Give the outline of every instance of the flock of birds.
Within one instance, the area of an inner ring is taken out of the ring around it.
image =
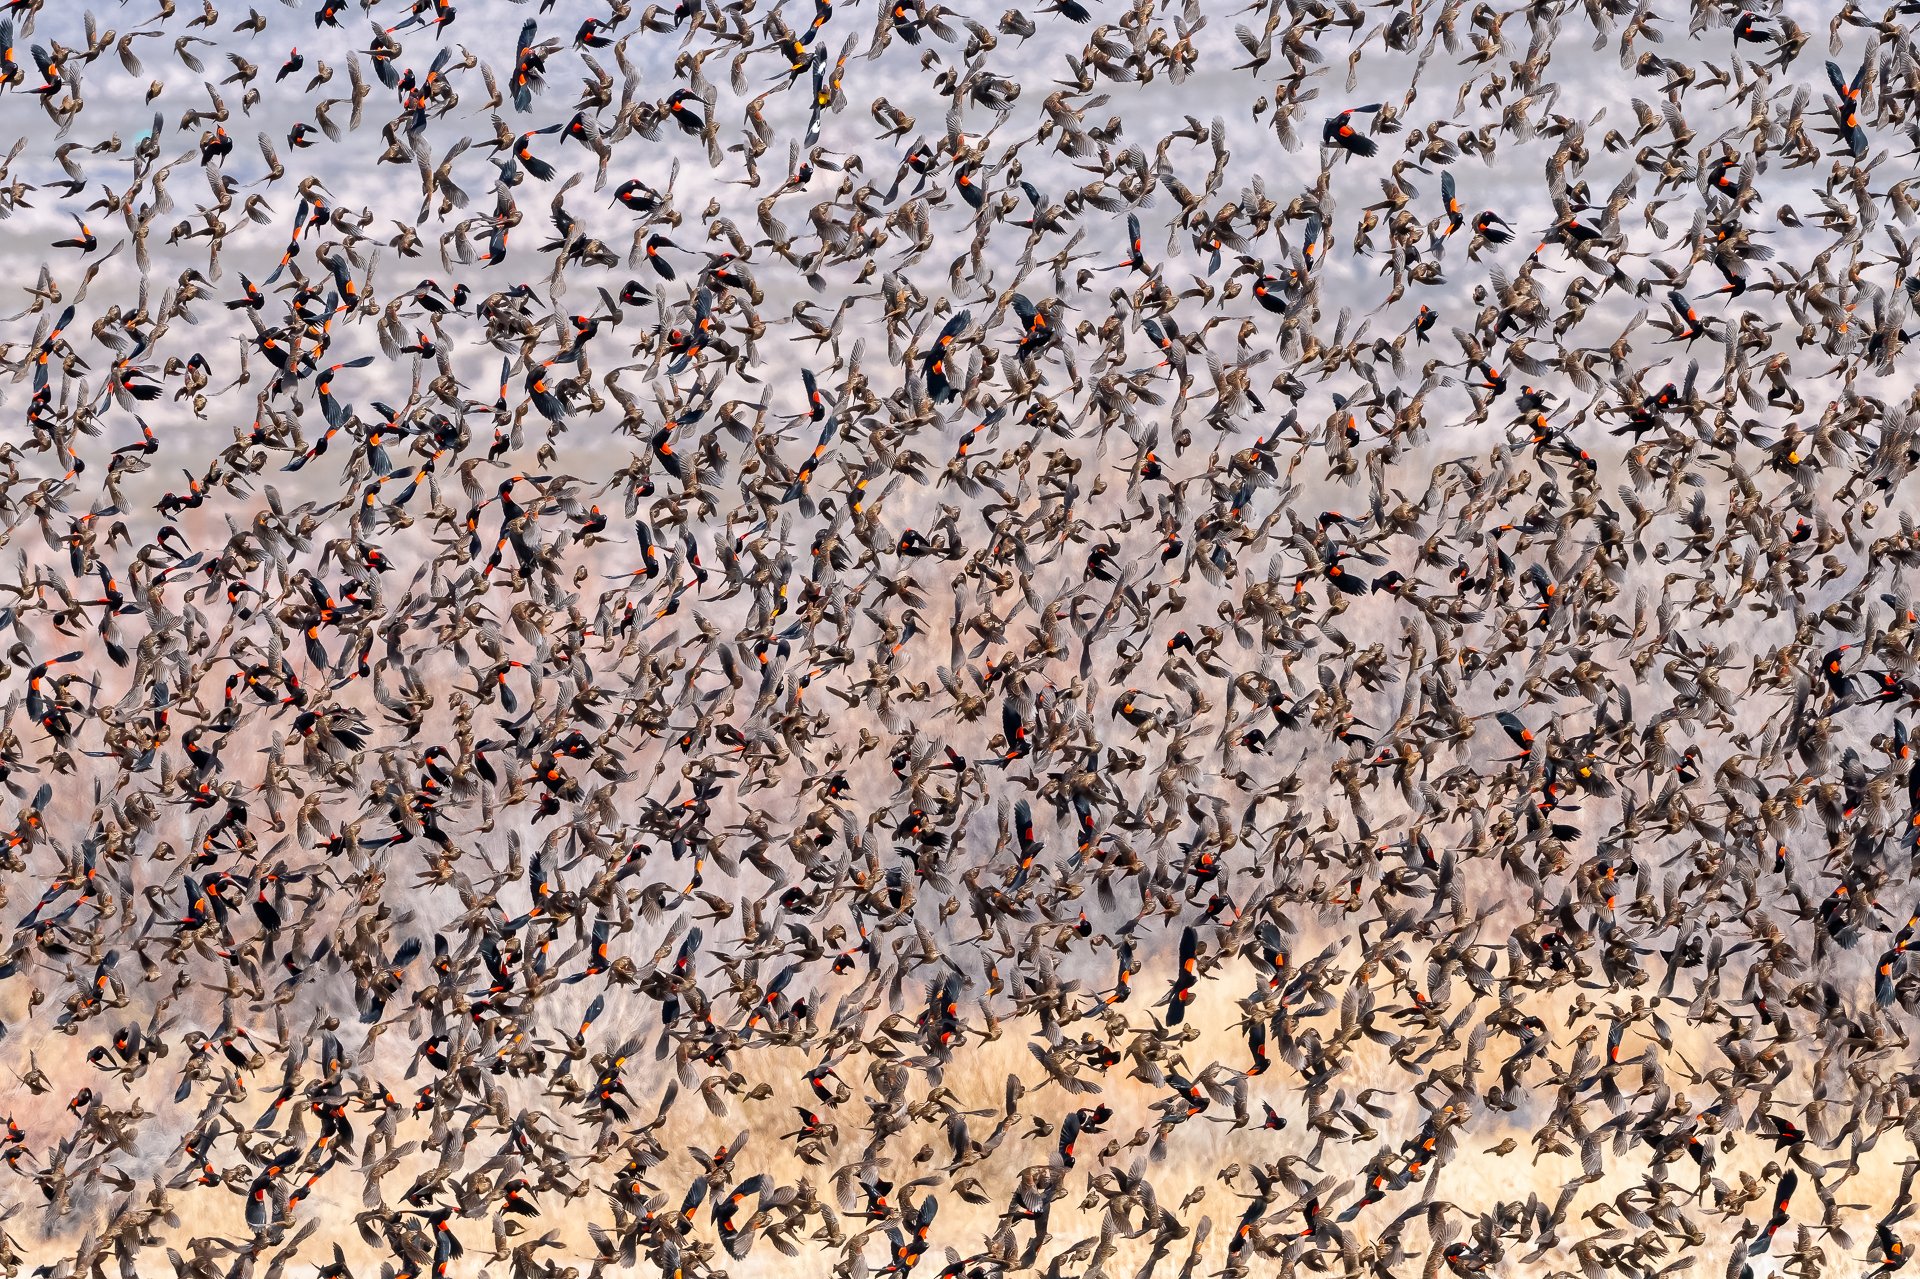
[[[838,1279],[1473,1276],[1890,1276],[1907,1264],[1920,1138],[1920,810],[1915,378],[1920,5],[1750,8],[1723,0],[1256,0],[1061,0],[995,15],[925,0],[494,1],[128,1],[104,15],[15,0],[0,9],[0,213],[17,270],[0,287],[0,784],[0,1271],[63,1279],[742,1277],[789,1265]]]

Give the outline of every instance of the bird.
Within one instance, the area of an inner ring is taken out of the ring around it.
[[[46,1275],[712,1277],[785,1265],[844,1276],[1548,1275],[1904,1271],[1914,1175],[1906,1051],[1920,1007],[1916,402],[1904,368],[1916,309],[1912,4],[1832,11],[1825,54],[1780,6],[1392,5],[1055,0],[1029,9],[809,0],[777,7],[544,0],[511,23],[451,0],[246,7],[165,2],[110,19],[16,4],[0,17],[0,204],[19,262],[0,316],[0,1008],[0,1268]]]

